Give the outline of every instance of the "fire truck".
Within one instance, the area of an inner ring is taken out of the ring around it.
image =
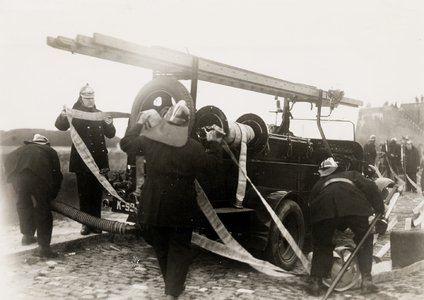
[[[185,99],[190,110],[190,131],[192,137],[204,142],[204,133],[215,125],[225,131],[225,140],[231,150],[224,153],[224,161],[219,175],[198,174],[197,180],[226,229],[246,248],[258,250],[266,260],[286,270],[292,270],[298,257],[282,235],[259,199],[259,194],[266,200],[300,248],[304,246],[305,240],[310,230],[309,196],[312,188],[319,178],[318,167],[325,158],[332,157],[347,170],[364,172],[368,170],[363,158],[363,150],[360,144],[352,140],[327,139],[321,124],[322,108],[334,109],[340,105],[358,107],[362,105],[361,101],[344,97],[344,93],[338,90],[324,91],[315,87],[283,80],[220,63],[185,53],[161,47],[148,47],[96,33],[91,37],[79,35],[74,39],[62,37],[47,37],[47,44],[53,48],[152,70],[154,78],[144,85],[136,96],[131,109],[128,126],[135,124],[139,112],[149,109],[156,109],[162,116],[173,104]],[[229,120],[221,109],[215,106],[196,107],[198,81],[204,81],[272,96],[277,101],[274,113],[281,114],[281,123],[268,126],[261,117],[252,113],[242,115],[234,122]],[[128,157],[128,168],[110,180],[120,196],[125,199],[125,203],[114,197],[105,202],[115,211],[129,213],[129,221],[136,211],[139,191],[144,173],[142,157]],[[298,137],[291,132],[291,110],[295,104],[307,102],[316,108],[316,124],[321,138]],[[248,181],[241,207],[234,207],[239,178],[239,160],[244,156]],[[212,239],[219,238],[205,218],[200,232]],[[243,141],[237,128],[248,132],[250,136]],[[181,80],[190,81],[190,91],[182,84]],[[246,144],[246,152],[242,151],[242,143]]]

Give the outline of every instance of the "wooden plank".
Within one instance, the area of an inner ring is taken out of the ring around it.
[[[393,229],[394,227],[398,222],[397,216],[395,215],[391,220],[388,225],[387,231],[389,231]]]
[[[161,47],[148,47],[100,34],[94,33],[93,38],[79,35],[73,40],[65,37],[47,38],[47,45],[59,49],[90,56],[153,70],[158,75],[173,75],[180,79],[190,79],[194,56],[181,52]],[[198,57],[198,79],[200,80],[270,95],[288,98],[292,101],[317,103],[320,91],[315,87],[303,84],[290,82],[217,62]],[[363,105],[362,101],[347,98],[343,98],[338,104],[356,107]],[[323,106],[330,106],[327,92],[323,91]]]
[[[387,242],[379,251],[375,256],[376,257],[381,259],[387,252],[390,248],[390,242]]]
[[[418,225],[423,223],[424,218],[424,214],[421,213],[419,216],[419,217],[414,220],[412,220],[412,225],[413,227],[417,227]]]
[[[422,201],[412,210],[413,212],[413,214],[418,214],[420,212],[424,213],[424,200]]]
[[[405,225],[404,229],[407,230],[411,230],[412,222],[412,218],[405,218],[405,222],[404,226]]]

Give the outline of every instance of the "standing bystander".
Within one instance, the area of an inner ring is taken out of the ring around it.
[[[12,184],[14,189],[18,196],[16,206],[19,219],[20,230],[23,235],[22,240],[22,245],[29,245],[38,241],[38,247],[35,251],[34,256],[54,258],[59,255],[50,249],[51,238],[53,226],[53,217],[51,211],[51,205],[50,201],[55,199],[60,189],[61,183],[63,178],[60,167],[60,162],[56,151],[51,147],[48,139],[41,135],[35,134],[32,141],[24,141],[25,145],[15,150],[9,154],[5,162],[4,166],[7,182]],[[37,233],[37,238],[34,237],[36,231]]]
[[[141,113],[135,125],[127,130],[125,136],[121,141],[121,148],[129,154],[141,154],[145,156],[146,164],[146,179],[141,192],[141,196],[137,216],[137,222],[143,225],[153,239],[152,244],[155,250],[165,285],[165,293],[168,299],[177,299],[185,288],[185,281],[193,256],[191,252],[191,240],[193,229],[200,225],[200,217],[195,186],[196,173],[201,170],[215,172],[222,162],[222,149],[220,145],[221,138],[215,130],[209,131],[207,138],[210,142],[207,152],[201,144],[188,136],[189,110],[185,101],[181,100],[177,104],[170,108],[162,120],[156,111],[150,110]],[[147,126],[155,118],[159,120],[154,127]]]
[[[100,121],[96,121],[73,118],[72,124],[92,156],[102,175],[107,175],[109,170],[108,153],[104,137],[111,138],[115,136],[116,130],[113,124],[113,119],[109,116]],[[95,217],[101,218],[101,204],[103,191],[103,187],[96,177],[87,166],[79,154],[74,143],[71,149],[69,167],[69,171],[76,173],[80,210]],[[73,109],[88,112],[101,112],[96,108],[94,96],[94,91],[88,84],[81,88],[77,102],[73,105]],[[70,127],[65,108],[56,120],[55,125],[60,131],[67,131]],[[82,225],[81,234],[87,236],[90,232],[97,233],[101,233],[100,229],[95,228]]]
[[[407,176],[406,181],[406,191],[411,191],[414,193],[418,192],[417,191],[416,185],[417,183],[417,172],[419,171],[420,167],[420,157],[418,149],[413,145],[412,141],[408,140],[406,141],[405,160],[405,172]]]

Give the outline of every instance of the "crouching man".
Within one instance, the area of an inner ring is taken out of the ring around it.
[[[311,283],[305,290],[313,296],[319,296],[323,287],[322,278],[329,277],[332,267],[334,245],[332,241],[334,230],[341,228],[345,229],[349,228],[354,234],[354,242],[358,245],[369,229],[368,217],[375,212],[383,214],[385,209],[383,196],[374,181],[368,179],[357,171],[348,171],[340,170],[333,158],[329,158],[322,162],[319,169],[320,179],[312,189],[310,206],[313,244],[313,254],[311,270]],[[373,249],[373,236],[369,235],[361,248],[357,252],[358,263],[362,278],[361,289],[362,293],[378,292],[379,288],[373,283],[371,274]]]
[[[22,240],[22,245],[28,245],[38,241],[38,247],[33,254],[36,256],[54,258],[59,255],[50,249],[51,238],[53,225],[53,219],[50,201],[55,199],[59,191],[63,177],[60,167],[60,162],[56,151],[50,147],[50,143],[47,138],[36,133],[33,140],[24,142],[25,145],[15,150],[9,154],[5,162],[4,166],[7,182],[12,184],[18,196],[16,206],[19,219],[20,230],[23,235]],[[34,235],[37,230],[37,239]],[[36,201],[34,206],[33,199]]]

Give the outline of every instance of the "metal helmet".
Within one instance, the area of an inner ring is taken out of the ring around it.
[[[330,175],[331,174],[338,168],[338,164],[336,163],[332,157],[328,158],[321,163],[318,172],[320,173],[321,177]]]
[[[375,182],[379,190],[382,191],[386,188],[392,188],[394,185],[394,181],[388,178],[380,177],[375,180]]]
[[[85,98],[94,98],[94,91],[92,87],[91,88],[87,82],[86,86],[83,86],[80,90],[80,95]]]

